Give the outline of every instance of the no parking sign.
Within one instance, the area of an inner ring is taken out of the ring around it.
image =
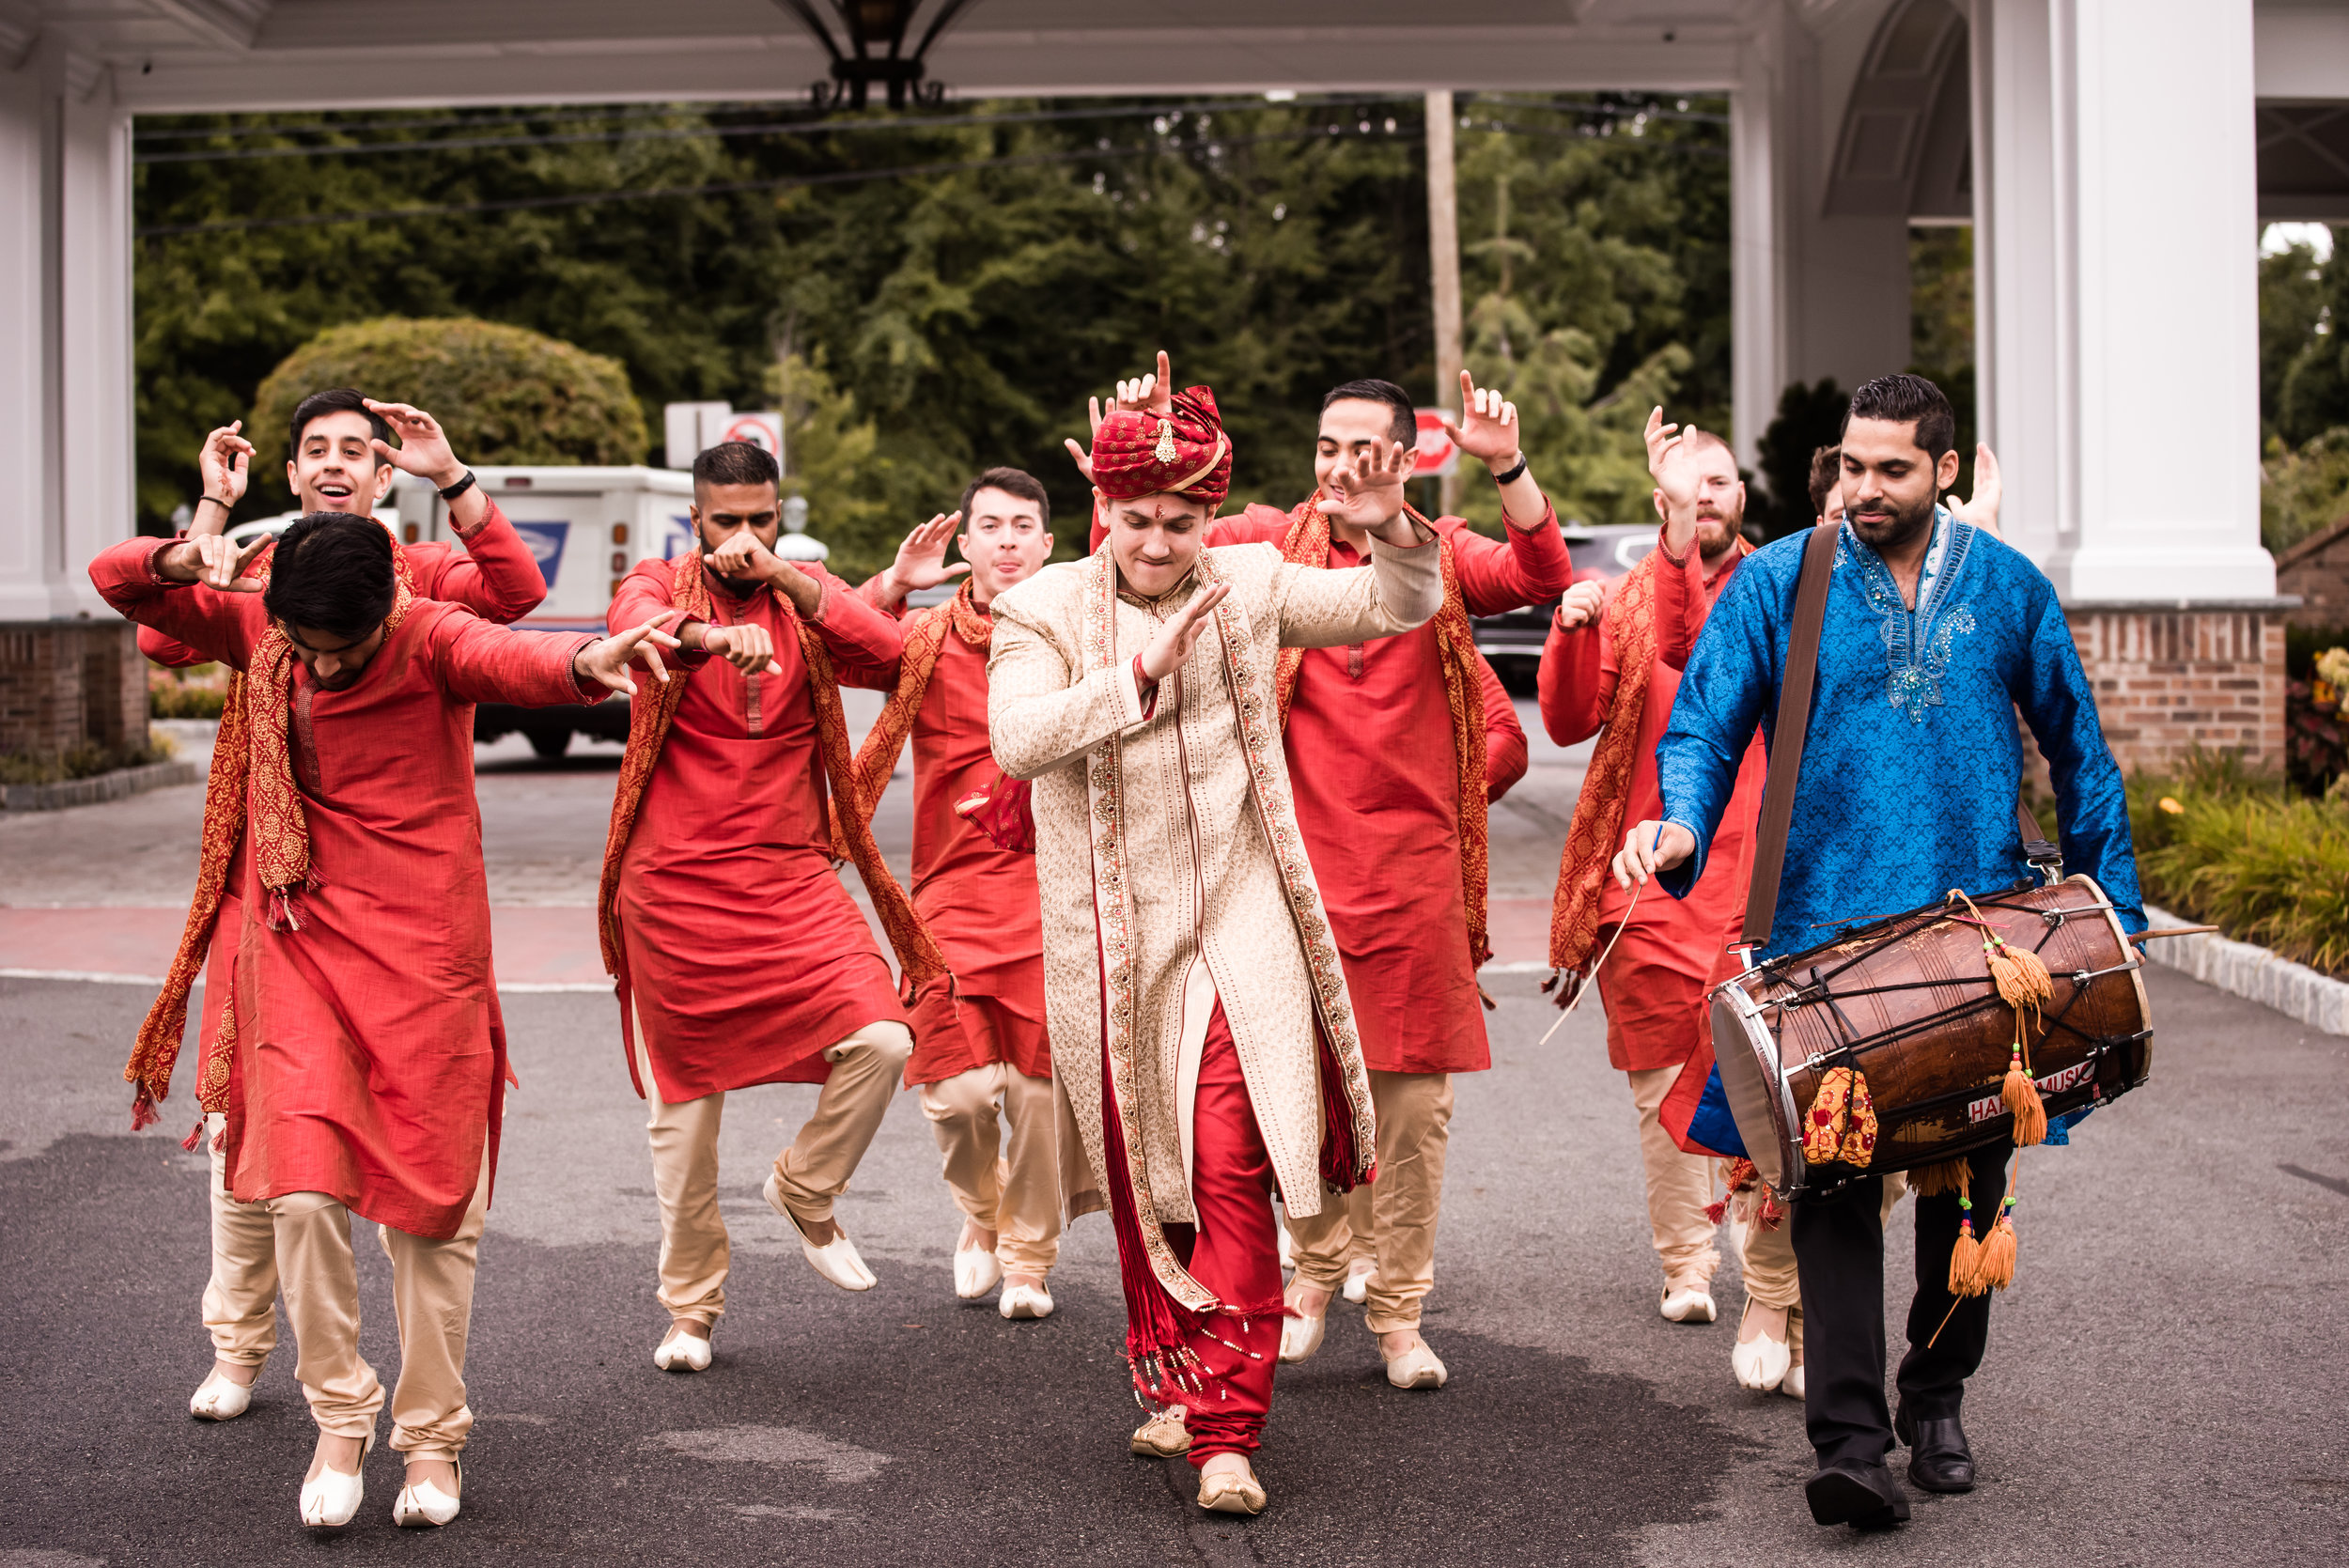
[[[1443,428],[1443,422],[1449,416],[1446,410],[1433,408],[1415,409],[1417,435],[1412,478],[1450,477],[1457,471],[1460,449]]]

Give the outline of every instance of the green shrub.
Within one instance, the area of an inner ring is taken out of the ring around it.
[[[39,784],[87,778],[124,768],[168,760],[177,751],[167,737],[158,737],[153,744],[132,747],[82,746],[63,753],[11,752],[0,754],[0,784]]]
[[[475,319],[384,318],[329,329],[288,355],[259,386],[247,433],[257,448],[254,466],[268,476],[283,474],[291,411],[303,397],[320,388],[348,384],[379,400],[410,403],[431,413],[443,425],[458,458],[468,463],[624,465],[643,461],[649,444],[646,422],[620,362],[524,329]]]
[[[150,667],[148,675],[149,715],[152,719],[219,719],[222,714],[226,697],[226,673],[220,665],[207,664],[181,671]]]
[[[2263,464],[2261,523],[2263,546],[2278,553],[2349,515],[2349,427],[2325,430],[2294,451],[2278,439],[2270,439]]]
[[[2167,774],[2142,773],[2129,781],[2128,795],[2139,874],[2146,898],[2189,919],[2216,924],[2231,938],[2268,947],[2285,957],[2335,975],[2349,973],[2349,798],[2310,799],[2275,775],[2252,771],[2233,753],[2203,753]]]

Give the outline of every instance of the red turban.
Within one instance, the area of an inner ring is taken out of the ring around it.
[[[1232,445],[1222,427],[1212,390],[1197,385],[1173,396],[1171,417],[1145,411],[1112,411],[1095,433],[1092,456],[1094,484],[1109,501],[1125,501],[1172,491],[1219,508],[1229,492],[1232,463]]]

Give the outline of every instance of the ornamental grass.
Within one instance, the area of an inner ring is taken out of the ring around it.
[[[2140,880],[2147,899],[2189,920],[2216,924],[2229,938],[2256,944],[2331,975],[2349,977],[2349,792],[2336,790],[2324,799],[2303,795],[2279,777],[2246,768],[2233,753],[2199,753],[2166,774],[2141,773],[2128,782],[2128,797]]]

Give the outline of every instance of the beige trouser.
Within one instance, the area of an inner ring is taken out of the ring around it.
[[[1432,1290],[1435,1238],[1454,1094],[1449,1075],[1372,1071],[1368,1073],[1377,1123],[1377,1174],[1366,1196],[1359,1188],[1347,1200],[1326,1195],[1319,1216],[1287,1218],[1299,1281],[1334,1293],[1342,1288],[1361,1234],[1366,1230],[1377,1268],[1366,1286],[1365,1324],[1377,1334],[1417,1328],[1423,1299]]]
[[[223,1116],[212,1112],[205,1117],[203,1133],[209,1153],[211,1272],[202,1297],[203,1321],[211,1337],[216,1358],[230,1364],[259,1367],[275,1346],[278,1335],[274,1305],[279,1284],[273,1219],[268,1202],[239,1203],[226,1191]]]
[[[379,1225],[380,1241],[392,1265],[394,1299],[400,1348],[400,1376],[392,1397],[393,1448],[413,1460],[456,1460],[473,1425],[463,1376],[480,1235],[484,1228],[489,1190],[486,1156],[482,1176],[454,1237],[433,1240]],[[302,1191],[269,1201],[281,1284],[299,1355],[296,1374],[321,1431],[356,1439],[371,1436],[385,1396],[375,1372],[359,1353],[360,1307],[349,1209],[326,1193]]]
[[[1659,1109],[1680,1074],[1680,1066],[1626,1073],[1640,1121],[1640,1142],[1644,1172],[1653,1245],[1663,1268],[1666,1291],[1707,1287],[1720,1261],[1714,1244],[1716,1225],[1703,1212],[1713,1200],[1711,1158],[1682,1151],[1660,1122]]]
[[[1031,1078],[1006,1063],[994,1063],[920,1087],[920,1102],[943,1157],[943,1177],[960,1211],[980,1229],[997,1232],[996,1256],[1005,1272],[1045,1277],[1056,1261],[1060,1220],[1053,1083],[1050,1078]]]
[[[661,1100],[638,1024],[639,1069],[648,1106],[647,1130],[662,1231],[657,1299],[674,1317],[712,1324],[723,1314],[731,1248],[718,1200],[718,1141],[725,1095],[723,1091],[673,1105]],[[773,1162],[778,1188],[788,1208],[804,1222],[831,1219],[833,1199],[842,1194],[882,1120],[912,1048],[911,1033],[903,1023],[886,1019],[868,1024],[822,1053],[832,1065],[812,1115]]]
[[[1791,1238],[1791,1225],[1783,1220],[1776,1229],[1766,1229],[1758,1223],[1741,1226],[1740,1266],[1745,1292],[1757,1306],[1790,1312],[1790,1343],[1798,1353],[1803,1343],[1798,1276]],[[1886,1176],[1880,1219],[1889,1219],[1890,1211],[1908,1186],[1906,1172]]]

